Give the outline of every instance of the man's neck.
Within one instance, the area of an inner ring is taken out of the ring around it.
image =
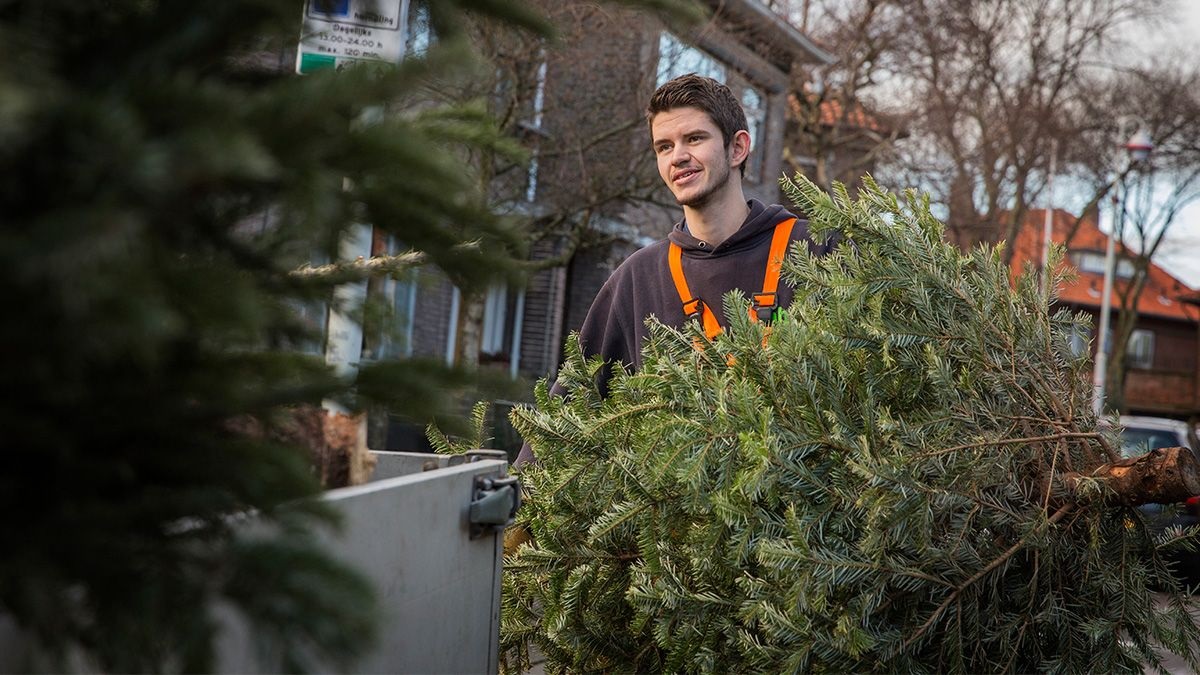
[[[688,231],[691,235],[715,248],[735,233],[742,225],[749,214],[749,208],[746,202],[739,182],[734,189],[729,190],[726,198],[713,200],[699,208],[685,206],[683,210]]]

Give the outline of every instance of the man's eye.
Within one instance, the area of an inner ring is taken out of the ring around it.
[[[656,151],[659,154],[661,154],[669,149],[670,146],[666,145],[661,145],[657,146]]]

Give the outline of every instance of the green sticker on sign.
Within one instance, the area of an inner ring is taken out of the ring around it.
[[[302,53],[299,70],[301,74],[308,73],[327,68],[332,68],[336,66],[336,58],[332,56],[308,53]]]

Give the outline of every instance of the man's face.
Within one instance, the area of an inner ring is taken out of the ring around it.
[[[724,144],[720,130],[707,114],[698,108],[682,107],[660,112],[653,117],[651,124],[652,143],[660,175],[681,206],[700,208],[709,202],[719,191],[730,183],[732,155],[736,142],[728,149]]]

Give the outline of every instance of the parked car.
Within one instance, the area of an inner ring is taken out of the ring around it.
[[[1155,449],[1173,447],[1185,447],[1196,453],[1197,449],[1190,444],[1187,423],[1178,420],[1156,417],[1120,416],[1121,454],[1126,457],[1141,455]],[[1151,526],[1158,530],[1173,526],[1178,526],[1186,529],[1200,525],[1200,494],[1188,499],[1172,511],[1162,504],[1144,505],[1141,510],[1148,515]],[[1200,584],[1200,553],[1180,552],[1171,555],[1183,579],[1190,584]]]
[[[1196,448],[1191,448],[1188,438],[1188,427],[1186,423],[1175,419],[1122,415],[1120,419],[1122,448],[1122,454],[1127,457],[1143,454],[1154,449],[1173,447],[1189,447],[1195,452]]]

